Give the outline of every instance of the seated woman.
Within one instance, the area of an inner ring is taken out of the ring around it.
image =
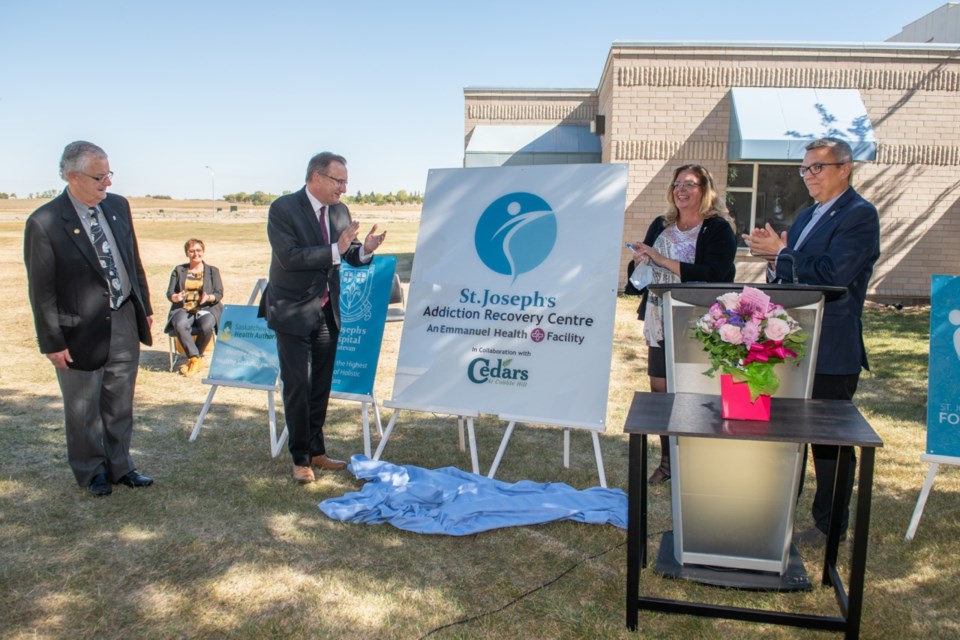
[[[205,247],[200,239],[188,239],[183,248],[190,262],[174,267],[166,294],[172,305],[164,331],[177,337],[189,361],[179,369],[180,375],[191,376],[202,370],[202,355],[218,329],[223,307],[222,303],[223,289],[219,269],[203,262]],[[196,341],[192,338],[195,330]]]

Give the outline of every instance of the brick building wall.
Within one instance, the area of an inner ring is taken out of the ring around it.
[[[722,192],[725,188],[732,87],[799,87],[858,90],[871,120],[878,145],[876,162],[855,164],[854,186],[879,208],[881,219],[881,254],[869,291],[875,299],[920,299],[928,297],[930,276],[935,273],[960,274],[960,97],[960,47],[936,45],[760,45],[725,43],[695,45],[636,43],[613,44],[597,90],[465,90],[465,146],[476,124],[586,123],[599,114],[605,116],[605,132],[602,138],[602,160],[629,164],[629,179],[623,236],[628,240],[641,240],[651,220],[664,211],[667,186],[674,167],[687,162],[699,162],[711,170]],[[762,264],[743,253],[738,258],[738,281],[761,281]]]

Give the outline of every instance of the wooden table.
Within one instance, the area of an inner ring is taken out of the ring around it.
[[[772,398],[770,422],[723,420],[720,411],[720,397],[716,395],[636,392],[623,428],[629,437],[626,621],[628,629],[637,630],[640,609],[845,632],[845,638],[858,638],[861,618],[875,455],[875,450],[884,444],[851,401]],[[840,612],[838,617],[733,607],[641,596],[639,592],[640,573],[647,563],[647,439],[649,435],[725,438],[832,445],[842,447],[837,467],[837,478],[822,570],[822,584],[834,588]],[[849,589],[845,589],[836,566],[839,545],[841,517],[845,485],[854,446],[860,448],[860,468]]]

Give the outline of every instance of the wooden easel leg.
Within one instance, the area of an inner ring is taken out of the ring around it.
[[[935,477],[939,467],[939,463],[931,462],[928,472],[906,534],[905,541],[911,541],[914,537],[916,532],[925,507],[926,502],[932,489]]]
[[[603,488],[607,488],[604,465],[603,463],[598,434],[596,431],[591,431],[591,435],[593,441],[596,461],[600,485]]]
[[[212,385],[198,418],[189,440],[191,442],[195,441],[199,434],[202,425],[208,412],[217,389],[219,385]]]
[[[504,454],[507,445],[512,435],[515,425],[515,421],[510,421],[502,439],[501,443],[492,465],[487,475],[488,478],[493,479]]]

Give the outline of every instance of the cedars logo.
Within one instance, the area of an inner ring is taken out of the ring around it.
[[[524,382],[528,380],[528,371],[524,369],[513,369],[509,367],[513,359],[502,360],[497,358],[496,364],[492,367],[489,359],[480,357],[473,360],[469,363],[467,374],[470,381],[476,384],[482,384],[487,382],[492,379],[496,382],[505,381],[522,381]]]

